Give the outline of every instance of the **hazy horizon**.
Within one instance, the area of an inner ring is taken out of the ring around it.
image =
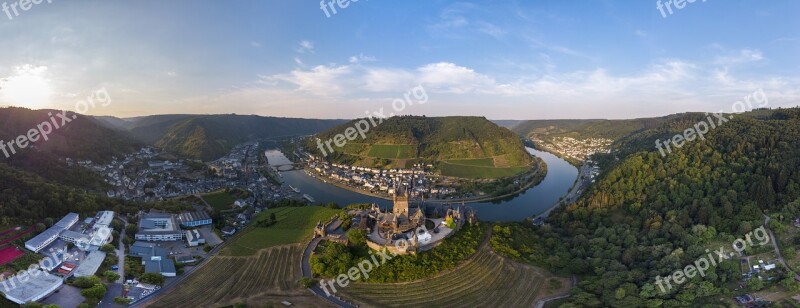
[[[0,34],[6,39],[0,60],[0,105],[74,110],[74,103],[100,88],[105,88],[114,100],[108,107],[91,109],[86,114],[125,117],[160,114],[255,114],[265,116],[329,119],[352,119],[388,106],[414,86],[423,85],[431,98],[425,106],[410,106],[401,113],[432,116],[459,115],[484,116],[490,119],[623,119],[666,116],[674,113],[730,111],[732,103],[760,88],[770,96],[770,108],[800,105],[798,69],[800,45],[795,31],[800,23],[791,13],[800,9],[800,3],[787,1],[765,3],[708,1],[690,4],[665,18],[652,1],[620,3],[594,1],[577,4],[554,1],[527,3],[514,1],[501,4],[486,1],[413,3],[352,2],[345,8],[322,10],[318,2],[205,2],[187,9],[188,2],[43,2],[17,14],[0,12]]]

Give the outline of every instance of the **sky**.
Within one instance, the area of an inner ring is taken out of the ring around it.
[[[792,107],[800,104],[800,1],[697,0],[677,8],[676,0],[596,1],[430,1],[342,0],[342,4],[304,0],[227,1],[88,1],[40,0],[23,8],[17,1],[0,0],[0,106],[78,110],[85,114],[127,117],[160,114],[251,114],[286,117],[352,119],[384,109],[403,114],[435,116],[473,115],[496,119],[637,118],[693,111],[707,112],[730,111],[735,103],[761,88],[769,98],[768,107]],[[79,107],[102,89],[111,99],[109,106]],[[400,104],[417,86],[425,90],[426,104]]]

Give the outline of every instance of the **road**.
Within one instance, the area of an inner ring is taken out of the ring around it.
[[[764,224],[769,234],[777,256],[779,261],[784,267],[787,271],[791,271],[792,270],[787,264],[780,251],[779,245],[773,232],[770,228],[769,230],[768,224],[771,219],[772,218],[767,215],[763,215],[765,216],[765,220]],[[800,274],[795,274],[795,279],[800,282]]]
[[[313,274],[311,269],[310,260],[311,255],[316,248],[323,239],[324,238],[313,238],[308,244],[303,254],[301,266],[302,272],[302,276],[305,278],[313,278]],[[335,295],[329,295],[317,285],[308,289],[312,292],[312,293],[334,305],[345,308],[354,308],[359,306],[357,306],[347,302]]]
[[[551,211],[563,204],[569,204],[574,203],[589,186],[592,182],[591,173],[591,165],[584,163],[579,169],[579,173],[575,183],[568,193],[555,205],[533,218],[533,222],[542,221],[548,217]]]
[[[119,248],[117,252],[118,258],[119,258],[118,263],[119,270],[118,271],[120,278],[117,282],[121,284],[125,282],[125,269],[124,262],[126,253],[125,252],[125,246],[123,240],[125,237],[126,228],[128,224],[127,220],[121,217],[120,216],[120,220],[123,221],[123,226],[118,240],[119,242]]]
[[[98,307],[103,308],[108,308],[125,307],[114,303],[114,298],[122,296],[123,288],[124,288],[123,284],[125,280],[124,264],[125,256],[125,247],[123,240],[125,237],[126,227],[128,224],[127,220],[121,216],[117,216],[124,223],[118,241],[119,247],[116,251],[118,258],[119,258],[118,263],[120,279],[113,284],[109,285],[107,293]]]

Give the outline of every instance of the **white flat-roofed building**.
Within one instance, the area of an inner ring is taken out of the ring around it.
[[[185,235],[187,243],[190,247],[195,247],[206,243],[206,241],[202,236],[198,230],[187,230],[186,232],[185,230]]]
[[[84,250],[88,249],[88,244],[90,240],[90,236],[86,234],[69,230],[65,230],[60,234],[59,238],[67,242],[74,244],[79,248]]]
[[[106,257],[106,253],[101,251],[91,251],[88,255],[74,270],[74,277],[82,277],[91,276],[95,275],[98,270],[102,264]]]
[[[98,249],[104,245],[110,243],[112,236],[112,230],[107,227],[103,227],[96,229],[93,233],[89,242],[90,247]]]
[[[106,228],[110,227],[110,225],[114,218],[115,214],[113,211],[100,211],[96,217],[94,224],[95,228],[102,227],[106,227]]]
[[[179,241],[183,239],[183,234],[178,225],[174,215],[162,213],[149,213],[147,214],[143,214],[139,223],[139,230],[135,235],[135,240],[148,241]]]
[[[69,229],[78,221],[79,217],[78,213],[69,213],[54,225],[38,235],[25,242],[25,247],[30,250],[37,253],[58,239],[62,232]]]
[[[2,289],[2,292],[8,300],[21,305],[31,302],[36,302],[46,297],[54,292],[63,285],[63,279],[59,277],[40,270],[37,270],[40,272],[29,275],[23,280],[16,277],[9,278],[10,281],[4,281]]]

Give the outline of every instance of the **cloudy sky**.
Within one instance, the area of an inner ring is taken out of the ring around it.
[[[112,98],[111,106],[91,109],[85,113],[123,117],[171,113],[228,113],[315,118],[354,118],[390,105],[416,85],[423,85],[429,97],[428,104],[409,106],[400,113],[430,115],[481,115],[493,119],[618,118],[658,116],[687,111],[730,111],[732,104],[761,87],[769,97],[771,107],[800,105],[800,4],[791,0],[761,1],[699,1],[660,12],[655,1],[409,1],[361,0],[343,8],[322,10],[318,1],[74,1],[52,0],[22,10],[14,0],[2,0],[9,9],[0,13],[0,106],[8,105],[71,110],[94,91],[104,87]]]

